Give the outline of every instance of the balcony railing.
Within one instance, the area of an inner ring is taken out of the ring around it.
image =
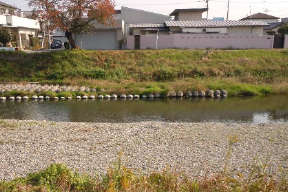
[[[6,18],[6,24],[11,26],[14,27],[19,27],[35,29],[40,29],[40,26],[38,21],[36,20],[20,17],[12,15],[7,15]]]

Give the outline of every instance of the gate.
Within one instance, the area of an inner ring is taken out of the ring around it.
[[[280,36],[274,36],[274,43],[273,48],[284,48],[284,37]]]
[[[135,35],[134,38],[134,49],[140,49],[140,37],[142,36],[138,35]]]

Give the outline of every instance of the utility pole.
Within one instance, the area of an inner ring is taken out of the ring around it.
[[[230,19],[229,18],[229,14],[230,4],[230,0],[228,0],[228,7],[226,20]]]
[[[207,14],[206,20],[208,20],[209,6],[209,0],[203,0],[206,2]]]

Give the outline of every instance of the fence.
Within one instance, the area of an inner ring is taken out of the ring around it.
[[[273,48],[273,40],[274,42],[273,36],[267,35],[260,36],[258,35],[234,34],[236,35],[230,34],[172,34],[168,35],[159,35],[157,42],[157,35],[140,35],[140,49],[156,49],[156,43],[158,49],[172,48],[189,49],[269,49]],[[127,49],[134,49],[135,41],[134,36],[127,36]],[[288,41],[285,45],[288,46]]]

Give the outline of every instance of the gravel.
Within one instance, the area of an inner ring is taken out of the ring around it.
[[[80,123],[33,121],[0,120],[0,180],[10,180],[16,177],[24,176],[32,172],[47,168],[51,163],[64,163],[74,170],[94,176],[98,174],[106,173],[108,167],[117,161],[120,153],[125,166],[143,173],[163,170],[167,167],[178,172],[185,172],[192,176],[202,176],[222,171],[227,159],[230,171],[246,174],[251,170],[251,165],[262,165],[268,162],[267,172],[276,175],[281,174],[280,168],[288,172],[288,124],[266,124],[202,123],[180,123],[158,122],[122,123]],[[231,158],[227,158],[228,145],[230,137],[236,137],[239,141],[234,144],[231,151]]]

